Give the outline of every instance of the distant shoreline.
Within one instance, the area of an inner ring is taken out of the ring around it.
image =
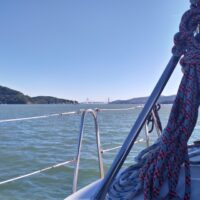
[[[147,101],[149,97],[137,97],[139,98],[134,98],[126,100],[118,100],[110,102],[110,104],[145,104]],[[158,103],[163,104],[173,104],[173,103],[175,99],[176,95],[172,95],[168,96],[160,96],[159,100],[158,98]]]
[[[31,97],[27,95],[24,95],[23,93],[16,90],[11,89],[3,86],[0,86],[0,104],[78,104],[78,101],[74,100],[63,99],[50,96],[43,96]]]

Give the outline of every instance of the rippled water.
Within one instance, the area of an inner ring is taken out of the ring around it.
[[[46,119],[39,119],[24,121],[0,123],[0,181],[21,175],[65,161],[70,160],[74,158],[77,150],[77,144],[81,115],[70,115],[66,116],[53,117]],[[2,185],[0,185],[0,199],[7,200],[14,200],[29,199],[37,200],[41,199],[56,200],[63,199],[71,193],[72,186],[74,163],[61,167],[26,178]],[[134,110],[122,111],[115,111],[99,112],[98,117],[100,129],[102,147],[105,149],[121,145],[129,132],[133,124],[142,108],[135,108]],[[88,108],[124,108],[131,107],[134,105],[0,105],[0,119],[36,116],[39,115],[65,112]],[[94,123],[92,117],[88,114],[86,121],[81,159],[78,186],[80,188],[95,180],[99,177],[95,140]],[[111,164],[118,150],[103,154],[105,172]],[[133,163],[133,157],[138,151],[145,147],[145,142],[135,145],[125,164],[126,165]],[[171,106],[166,105],[161,108],[160,114],[163,126],[166,125]],[[199,120],[194,132],[192,140],[198,139],[200,126]],[[152,143],[156,137],[156,133],[152,133]],[[144,137],[144,133],[141,133],[141,137]]]

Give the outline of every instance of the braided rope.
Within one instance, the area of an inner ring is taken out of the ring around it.
[[[131,200],[140,192],[143,190],[145,200],[158,199],[172,199],[170,200],[180,199],[189,200],[191,191],[190,170],[188,152],[187,143],[192,133],[198,117],[198,109],[200,101],[200,34],[198,29],[200,22],[200,0],[191,0],[191,8],[183,16],[180,24],[179,31],[174,38],[174,46],[171,52],[176,56],[183,56],[180,62],[182,66],[184,74],[180,84],[178,92],[171,111],[168,123],[161,136],[155,144],[141,152],[136,159],[137,163],[134,165],[128,168],[115,180],[110,189],[106,198],[109,199]],[[179,175],[182,164],[185,166],[185,192],[184,197],[180,197],[176,192],[176,187],[177,187]],[[160,191],[162,186],[167,179],[168,181],[168,186],[169,190],[167,195],[164,197],[160,197]]]

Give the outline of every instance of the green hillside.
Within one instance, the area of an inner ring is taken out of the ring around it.
[[[6,87],[0,86],[0,104],[76,104],[79,102],[70,100],[62,99],[58,98],[49,96],[44,96],[32,97],[25,95],[24,94],[20,92]]]

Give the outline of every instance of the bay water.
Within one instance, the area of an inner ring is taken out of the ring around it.
[[[8,179],[29,173],[55,164],[74,159],[77,151],[78,136],[80,127],[81,115],[66,115],[47,118],[22,121],[8,122],[0,123],[0,182]],[[117,109],[134,107],[134,109],[123,111],[103,111],[98,113],[98,120],[100,131],[102,149],[112,148],[121,145],[130,131],[133,124],[141,111],[142,107],[137,105],[123,105],[103,104],[99,105],[85,104],[79,104],[77,105],[0,105],[0,120],[4,119],[28,117],[72,111],[77,111],[81,109],[96,108]],[[71,194],[74,168],[74,163],[58,167],[45,172],[28,177],[23,179],[0,185],[0,200],[20,200],[24,199],[43,200],[61,200]],[[78,189],[99,178],[99,173],[94,124],[93,116],[87,115],[85,125],[84,136],[81,154],[80,169],[78,183]],[[134,161],[134,156],[141,150],[146,147],[146,142],[140,142],[134,146],[125,163],[124,167],[131,165]],[[103,154],[104,170],[107,171],[119,149],[117,149]],[[171,105],[163,105],[159,112],[163,127],[165,127],[171,110]],[[200,121],[198,121],[190,142],[199,138]],[[151,143],[156,140],[157,136],[156,132],[150,133]],[[139,138],[145,138],[144,130],[142,130]]]

